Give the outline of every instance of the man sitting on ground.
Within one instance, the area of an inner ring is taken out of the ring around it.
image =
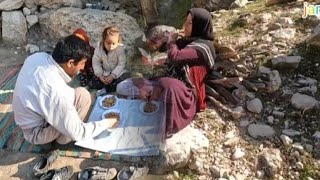
[[[12,101],[15,122],[22,130],[25,139],[32,144],[46,144],[55,141],[60,144],[66,144],[73,140],[80,140],[96,136],[114,124],[116,120],[105,120],[87,123],[83,122],[87,114],[91,104],[91,95],[84,87],[72,88],[66,84],[83,69],[87,58],[90,57],[90,47],[80,38],[74,35],[70,35],[63,40],[57,43],[52,54],[52,56],[44,52],[33,54],[26,59],[18,77],[13,95],[13,103]]]

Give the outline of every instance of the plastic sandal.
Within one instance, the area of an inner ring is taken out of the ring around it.
[[[117,178],[117,180],[133,180],[137,178],[143,177],[143,176],[147,175],[147,174],[149,170],[149,169],[150,168],[146,167],[139,168],[135,166],[126,166],[118,173]]]
[[[50,152],[45,156],[41,157],[41,158],[34,166],[32,170],[35,176],[38,177],[39,177],[45,173],[48,172],[50,165],[56,160],[59,155],[59,151],[58,149]]]
[[[94,167],[90,167],[83,170],[78,174],[78,179],[81,180],[110,180],[114,178],[117,174],[117,170],[114,168],[109,168],[111,169],[106,168],[98,167],[100,166],[96,166]]]
[[[73,173],[73,169],[72,166],[68,166],[58,169],[49,170],[47,173],[43,174],[40,178],[40,180],[68,180],[72,177]]]

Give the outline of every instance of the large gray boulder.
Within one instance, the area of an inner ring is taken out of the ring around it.
[[[230,6],[235,0],[194,0],[194,2],[193,2],[196,7],[200,7],[205,8],[210,11],[213,11],[221,9],[228,9]]]
[[[21,7],[22,7],[22,6],[24,2],[24,0],[5,0],[3,1],[4,0],[0,1],[0,10],[3,11],[10,11],[18,9]]]
[[[10,12],[3,11],[2,14],[2,40],[8,43],[17,45],[22,44],[26,41],[26,35],[28,30],[27,27],[27,22],[25,17],[22,12],[23,11],[8,11]]]
[[[194,153],[201,151],[209,147],[209,141],[205,135],[200,131],[190,126],[186,127],[179,132],[175,134],[165,142],[162,150],[161,151],[161,160],[152,169],[153,173],[159,174],[163,174],[174,169],[177,169],[185,167],[188,165],[190,159]]]
[[[33,9],[38,6],[41,6],[50,9],[55,9],[63,6],[68,7],[73,7],[82,8],[83,6],[82,0],[25,0],[25,5],[29,8]]]
[[[72,34],[75,29],[79,28],[83,28],[87,31],[89,36],[91,40],[91,44],[96,47],[97,46],[97,42],[101,41],[102,33],[105,27],[114,24],[118,25],[120,29],[123,41],[126,46],[127,50],[130,52],[129,55],[133,55],[132,54],[133,47],[135,43],[135,40],[143,35],[143,31],[138,25],[135,19],[125,14],[112,12],[108,11],[104,11],[92,9],[85,9],[73,8],[62,8],[55,11],[50,11],[39,16],[39,21],[40,27],[43,32],[47,32],[51,39],[56,40],[62,37]]]

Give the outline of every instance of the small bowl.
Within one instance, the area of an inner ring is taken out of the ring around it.
[[[120,110],[116,109],[109,109],[103,112],[101,117],[102,119],[106,119],[105,115],[109,113],[115,113],[119,114],[118,126],[121,119],[121,114]],[[116,129],[116,127],[114,128],[110,128],[107,130],[111,131],[115,129]]]
[[[152,101],[150,102],[156,105],[156,110],[152,112],[149,113],[144,111],[144,107],[147,102],[142,102],[139,107],[139,109],[142,113],[147,114],[152,114],[156,113],[159,109],[159,102],[155,101]]]
[[[114,95],[106,95],[104,96],[100,99],[99,104],[103,109],[108,109],[112,108],[118,104],[118,98]],[[114,105],[109,107],[107,107],[103,105],[103,101],[107,98],[111,98],[109,97],[115,97],[116,101]]]

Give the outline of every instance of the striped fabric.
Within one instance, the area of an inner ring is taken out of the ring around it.
[[[43,153],[46,151],[39,146],[31,144],[24,140],[23,134],[19,127],[15,123],[13,118],[12,103],[11,105],[12,100],[13,92],[15,84],[18,74],[21,65],[7,68],[3,73],[5,77],[0,79],[0,149],[4,149],[12,151],[17,151],[35,153]],[[144,158],[140,157],[135,157],[120,155],[109,154],[82,148],[73,145],[73,146],[60,150],[60,155],[65,156],[97,159],[118,161],[125,162],[135,163],[143,161]]]

